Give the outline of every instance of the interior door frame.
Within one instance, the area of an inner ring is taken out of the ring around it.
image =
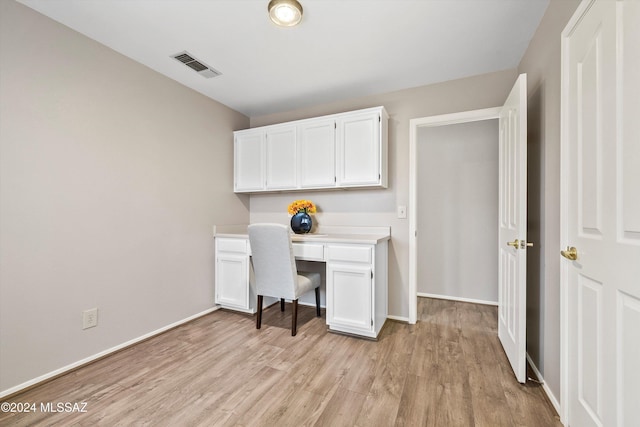
[[[417,201],[417,173],[418,169],[417,156],[418,132],[419,128],[442,126],[495,119],[499,119],[502,107],[497,107],[433,116],[411,119],[410,124],[409,169],[409,288],[408,292],[409,300],[409,324],[415,324],[417,320],[417,243],[418,239],[417,220],[418,216]]]

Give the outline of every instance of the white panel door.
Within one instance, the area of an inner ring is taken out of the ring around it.
[[[316,121],[311,122],[300,125],[299,132],[299,143],[300,187],[305,188],[332,187],[336,185],[335,160],[335,118],[330,120]]]
[[[249,130],[236,134],[234,141],[234,172],[235,176],[234,183],[234,190],[239,192],[246,191],[262,190],[265,184],[264,169],[264,141],[265,133],[263,129],[257,130]]]
[[[350,115],[339,119],[337,124],[338,134],[338,182],[339,186],[378,184],[381,179],[380,154],[381,149],[380,138],[380,128],[381,118],[379,112]]]
[[[297,172],[297,159],[296,126],[279,126],[277,127],[269,128],[266,133],[265,147],[266,155],[266,188],[270,190],[287,189],[291,189],[296,188],[297,184],[296,174]]]
[[[566,183],[566,203],[563,207],[564,226],[563,233],[563,285],[566,289],[565,303],[567,326],[566,330],[568,385],[568,425],[575,426],[637,426],[640,419],[640,251],[640,1],[624,1],[598,0],[583,2],[564,33],[563,58],[565,73],[563,84],[563,153],[562,176]]]
[[[498,299],[498,335],[516,377],[520,383],[526,382],[526,259],[527,205],[526,201],[527,191],[527,127],[527,115],[526,74],[520,74],[501,111],[499,119],[499,262],[498,276],[499,280]]]

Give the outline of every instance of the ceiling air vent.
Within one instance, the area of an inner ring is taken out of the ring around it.
[[[197,72],[204,77],[209,78],[215,77],[221,75],[220,72],[210,67],[194,57],[189,53],[184,51],[171,56],[175,59]]]

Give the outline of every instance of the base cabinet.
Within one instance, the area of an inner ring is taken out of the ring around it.
[[[296,260],[325,263],[326,295],[326,322],[330,331],[343,333],[376,339],[387,318],[388,285],[388,239],[383,239],[390,234],[385,234],[382,239],[367,239],[367,243],[337,243],[346,241],[344,234],[334,240],[330,236],[326,237],[327,241],[318,241],[313,236],[301,241],[299,236],[292,246]],[[237,238],[231,237],[215,237],[215,302],[225,308],[250,313],[256,313],[256,299],[255,281],[252,275],[250,242],[244,233]],[[357,236],[350,239],[354,241],[363,240]]]
[[[250,282],[250,265],[249,250],[247,241],[242,239],[216,239],[215,246],[215,256],[216,260],[215,279],[216,286],[215,293],[215,303],[221,305],[222,307],[251,313],[255,312],[255,298],[252,298]]]
[[[326,313],[328,326],[330,330],[372,338],[376,338],[386,320],[387,314],[387,251],[388,245],[386,241],[375,245],[359,245],[339,244],[327,246],[327,308]]]

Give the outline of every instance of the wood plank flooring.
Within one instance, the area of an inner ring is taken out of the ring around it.
[[[290,304],[283,316],[277,304],[264,311],[262,330],[256,330],[254,317],[223,310],[212,313],[11,398],[9,402],[36,403],[37,411],[33,413],[0,413],[0,425],[23,426],[45,425],[54,426],[332,426],[561,426],[558,416],[539,385],[532,382],[517,384],[497,337],[497,307],[423,298],[419,298],[419,321],[415,326],[389,320],[377,342],[328,333],[323,318],[315,318],[315,307],[300,306],[297,337],[290,336]],[[86,413],[42,412],[40,404],[49,402],[86,403]]]

